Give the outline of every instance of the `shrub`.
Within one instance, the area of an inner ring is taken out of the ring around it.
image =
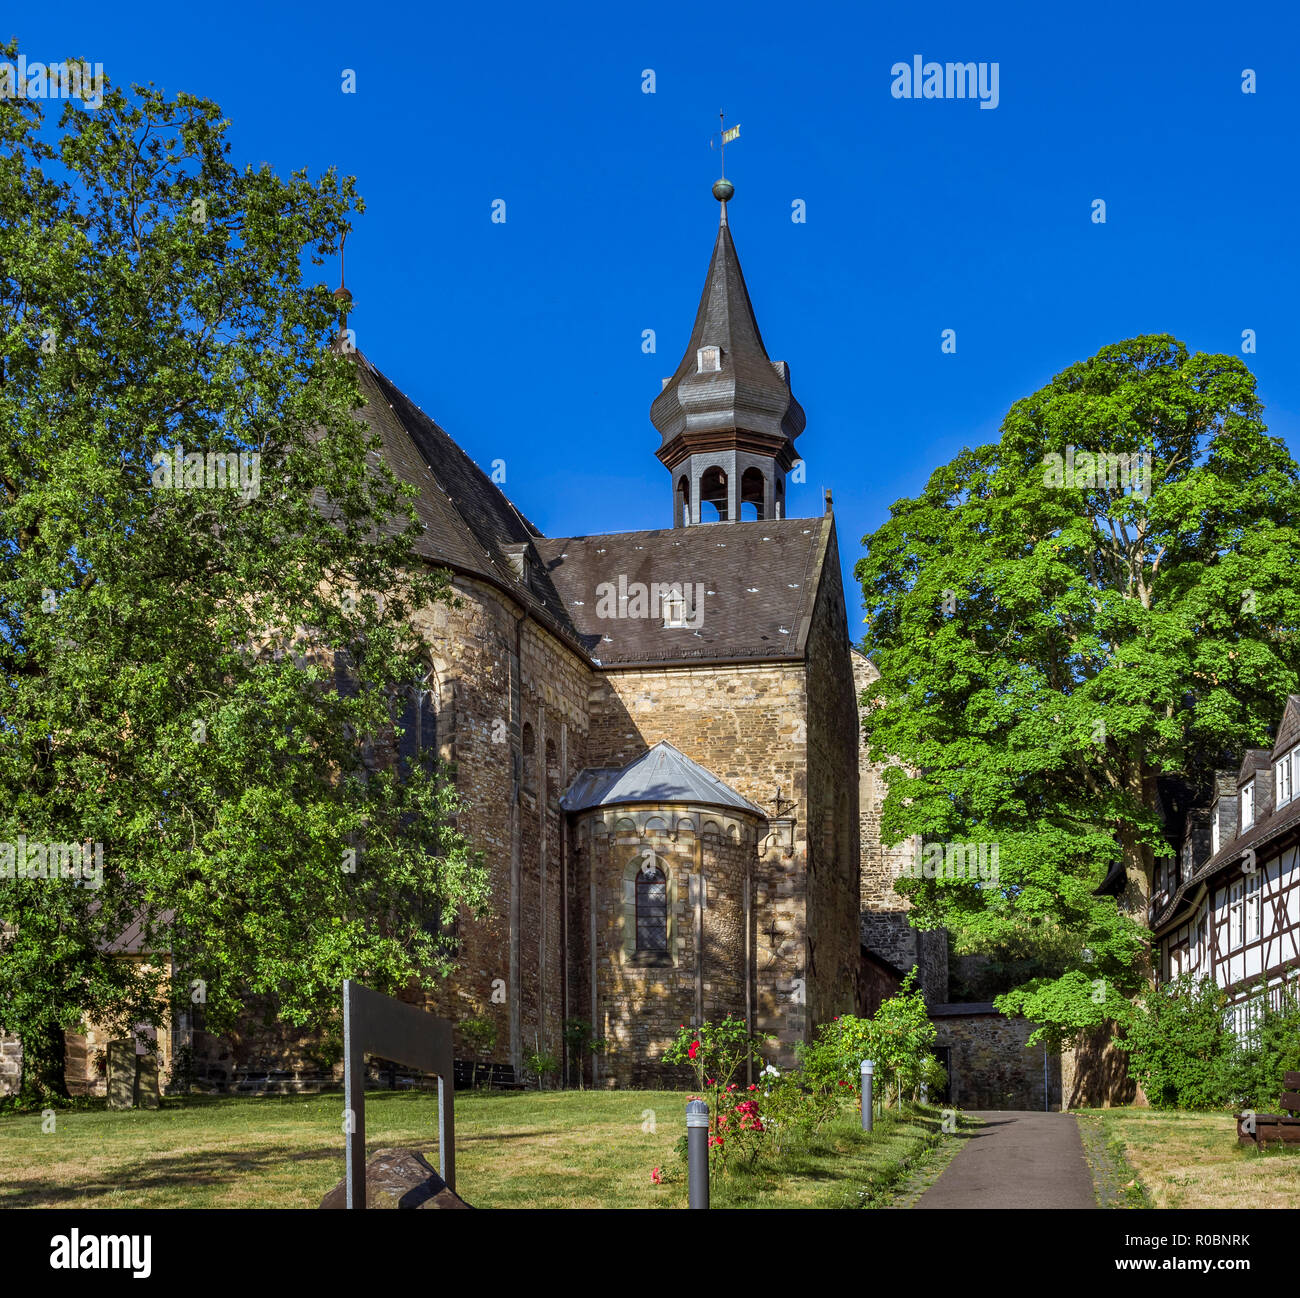
[[[1233,1038],[1222,1067],[1224,1098],[1236,1108],[1278,1112],[1284,1086],[1283,1075],[1288,1071],[1300,1071],[1300,1000],[1297,983],[1294,979],[1281,990],[1277,1008],[1269,1004],[1262,983],[1255,992],[1260,998],[1260,1006],[1253,1030],[1246,1041],[1240,1042]]]
[[[922,1083],[939,1088],[944,1084],[945,1074],[930,1050],[936,1035],[921,992],[916,986],[916,968],[912,968],[897,994],[885,1000],[870,1020],[847,1014],[819,1027],[817,1040],[811,1045],[796,1047],[802,1071],[809,1086],[819,1091],[860,1087],[862,1061],[869,1058],[875,1064],[875,1084],[881,1094],[896,1084],[914,1095]]]
[[[1225,1106],[1225,1068],[1234,1044],[1224,1024],[1225,993],[1210,979],[1185,975],[1139,996],[1127,1014],[1114,1043],[1128,1053],[1130,1070],[1155,1108],[1207,1109]]]

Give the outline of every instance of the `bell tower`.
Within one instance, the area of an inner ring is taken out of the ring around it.
[[[656,454],[671,474],[675,527],[750,519],[785,518],[785,475],[797,459],[793,441],[805,427],[805,413],[791,391],[788,366],[769,360],[755,318],[728,223],[727,212],[735,187],[722,177],[712,187],[721,206],[719,228],[706,281],[685,355],[651,406],[650,417],[662,440]]]

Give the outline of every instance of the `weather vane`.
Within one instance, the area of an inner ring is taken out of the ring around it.
[[[713,185],[712,192],[722,205],[721,214],[721,223],[726,225],[726,203],[734,194],[734,186],[725,178],[725,144],[738,138],[741,129],[739,124],[727,129],[725,125],[725,113],[720,111],[720,133],[711,139],[711,147],[715,147],[715,141],[720,154],[720,177]]]

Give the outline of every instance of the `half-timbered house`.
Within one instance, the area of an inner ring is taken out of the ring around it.
[[[1152,892],[1151,923],[1158,978],[1168,982],[1184,974],[1211,977],[1229,996],[1229,1024],[1240,1039],[1250,1035],[1266,997],[1277,1007],[1284,986],[1300,967],[1300,695],[1289,696],[1273,749],[1247,749],[1240,770],[1217,775],[1209,808],[1189,814],[1178,854],[1160,863]]]

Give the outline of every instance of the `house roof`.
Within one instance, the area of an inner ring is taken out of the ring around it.
[[[831,532],[831,516],[817,518],[714,524],[650,531],[536,540],[533,544],[568,615],[598,665],[607,666],[699,660],[801,659]],[[638,586],[689,584],[703,602],[687,619],[700,625],[665,628],[661,616],[608,616],[621,579],[630,595]]]
[[[1300,739],[1300,694],[1289,694],[1279,726],[1275,744],[1271,756],[1279,756]]]
[[[1151,930],[1156,931],[1169,927],[1199,898],[1201,889],[1216,875],[1240,862],[1250,850],[1258,854],[1272,842],[1279,839],[1300,827],[1300,798],[1284,804],[1281,808],[1271,808],[1248,830],[1230,840],[1183,881],[1163,910],[1152,919]]]
[[[363,356],[357,353],[358,382],[366,403],[358,414],[380,437],[382,457],[400,479],[418,489],[415,508],[424,531],[414,547],[427,560],[495,584],[519,602],[571,647],[596,665],[801,658],[831,530],[830,517],[749,522],[547,539],[510,501],[454,440]],[[600,585],[689,583],[703,587],[703,616],[699,627],[664,628],[662,617],[600,617]],[[386,526],[394,531],[403,524],[395,518]]]
[[[622,768],[588,768],[579,772],[559,801],[564,811],[577,812],[599,807],[626,804],[679,803],[714,806],[767,819],[765,813],[712,773],[666,741],[661,741]]]

